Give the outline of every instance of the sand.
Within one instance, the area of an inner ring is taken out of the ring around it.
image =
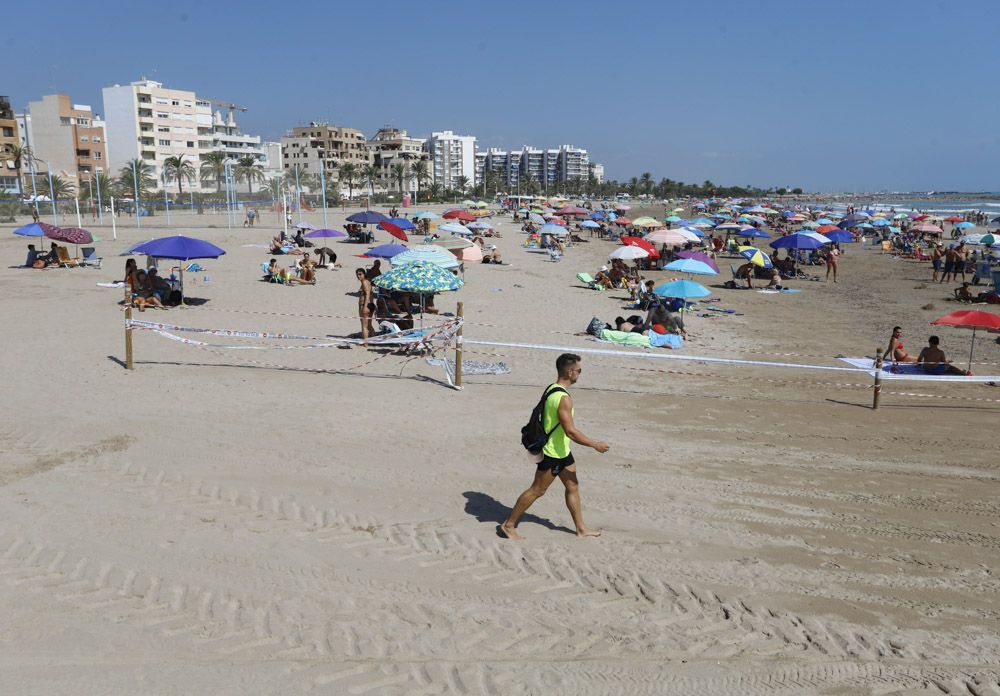
[[[138,230],[122,217],[117,242],[100,226],[103,269],[19,270],[26,242],[0,227],[4,394],[0,447],[0,694],[757,694],[1000,694],[998,471],[994,439],[1000,390],[984,385],[891,384],[874,412],[866,375],[588,356],[574,395],[579,427],[612,445],[606,456],[576,447],[586,523],[605,530],[601,539],[577,540],[557,483],[523,518],[521,544],[500,540],[494,531],[533,472],[518,442],[518,430],[553,371],[554,352],[469,347],[467,358],[508,363],[511,375],[467,377],[461,393],[447,388],[442,369],[411,359],[360,350],[208,351],[136,332],[136,370],[124,371],[120,291],[96,287],[121,275],[120,249],[166,231],[159,216]],[[934,318],[954,309],[949,286],[929,286],[930,268],[851,245],[841,263],[841,283],[798,282],[801,293],[776,296],[714,289],[736,316],[688,319],[692,339],[681,353],[836,364],[833,355],[869,355],[900,323],[908,350],[920,349]],[[136,315],[188,326],[343,334],[357,330],[354,270],[362,247],[333,240],[344,269],[321,272],[316,287],[282,287],[258,281],[267,243],[279,220],[266,212],[262,228],[227,230],[224,216],[174,218],[172,229],[210,240],[229,250],[187,283],[197,307]],[[437,300],[442,311],[465,301],[468,338],[604,348],[578,335],[592,318],[624,314],[621,291],[598,293],[579,287],[576,271],[595,272],[613,244],[596,240],[574,246],[560,264],[518,248],[522,237],[506,218],[498,244],[512,267],[469,267],[465,289]],[[945,350],[959,361],[967,354],[969,332],[939,328]],[[989,336],[978,343],[978,360],[1000,363],[1000,348]]]

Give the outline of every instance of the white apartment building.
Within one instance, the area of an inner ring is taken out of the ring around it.
[[[234,161],[246,156],[252,156],[264,167],[268,166],[267,152],[261,143],[261,137],[249,135],[242,133],[235,120],[235,108],[230,108],[225,119],[219,110],[215,111],[210,129],[201,128],[199,132],[199,147],[201,152],[222,151],[226,156]]]
[[[449,131],[433,132],[424,146],[428,153],[431,166],[430,171],[434,182],[446,189],[456,189],[459,177],[467,177],[470,188],[477,184],[475,155],[476,149],[476,138],[472,136],[461,136]]]
[[[587,150],[567,145],[561,145],[558,149],[556,164],[557,181],[571,181],[575,179],[586,180],[589,172],[589,154]]]
[[[262,144],[265,156],[264,169],[265,178],[269,180],[282,174],[284,170],[282,155],[282,146],[281,142],[269,141]]]
[[[197,97],[194,92],[166,88],[159,82],[143,79],[126,85],[116,85],[102,89],[108,142],[109,170],[113,176],[130,160],[140,158],[152,166],[156,173],[157,189],[161,184],[164,159],[173,156],[182,156],[189,160],[198,172],[202,148],[200,144],[201,134],[211,137],[213,126],[211,102]],[[202,187],[197,179],[184,187],[194,191],[215,190],[214,184]]]
[[[604,177],[604,168],[603,164],[590,162],[588,166],[589,175],[598,183],[603,183]]]

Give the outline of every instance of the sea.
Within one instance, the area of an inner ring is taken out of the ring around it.
[[[820,207],[842,212],[850,205],[859,210],[870,210],[886,212],[893,210],[904,213],[919,212],[935,216],[963,215],[968,212],[985,212],[991,219],[1000,215],[1000,193],[982,192],[973,194],[955,193],[871,194],[836,194],[824,199],[813,201],[806,204],[813,208]]]

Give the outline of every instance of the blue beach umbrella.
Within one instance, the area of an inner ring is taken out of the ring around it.
[[[375,224],[389,220],[388,216],[382,214],[375,211],[367,210],[352,215],[347,217],[347,221],[363,224]]]
[[[379,230],[380,229],[386,230],[382,226],[382,222],[388,222],[396,226],[405,231],[408,230],[415,229],[417,225],[405,218],[389,218],[378,223]]]
[[[698,275],[717,275],[718,272],[702,261],[688,258],[680,258],[671,262],[664,267],[667,270]]]
[[[833,230],[823,235],[831,240],[831,241],[839,243],[851,243],[855,242],[853,234],[845,230]]]
[[[364,255],[364,257],[390,259],[408,249],[406,246],[398,244],[383,244],[369,249]]]
[[[691,280],[682,279],[670,282],[654,288],[653,293],[659,296],[664,297],[684,299],[704,297],[712,294],[707,288]]]
[[[770,243],[771,247],[776,249],[787,248],[801,250],[813,250],[818,249],[825,245],[831,243],[828,237],[811,232],[799,232],[783,237],[778,238]]]
[[[580,223],[580,227],[587,228],[599,228],[600,224],[592,220],[586,220]]]
[[[442,268],[454,268],[461,265],[456,256],[440,246],[426,245],[419,245],[407,249],[391,258],[391,262],[394,267],[419,262],[426,262]]]
[[[439,226],[437,230],[451,234],[464,235],[471,235],[472,231],[460,223],[454,222],[450,222]]]
[[[440,216],[432,212],[421,211],[416,213],[411,217],[414,219],[435,219]]]
[[[966,221],[956,223],[955,228],[960,229],[964,229],[976,227],[973,223]]]
[[[682,220],[683,219],[676,215],[672,215],[665,218],[665,222],[672,223],[678,223],[682,221]]]
[[[762,251],[751,246],[739,248],[739,255],[756,265],[766,269],[774,268],[772,262],[769,256]]]
[[[305,238],[344,238],[348,237],[347,233],[337,230],[323,228],[304,234]]]
[[[13,234],[20,236],[33,237],[41,237],[45,236],[45,231],[39,223],[30,223],[14,230]]]
[[[870,224],[875,227],[880,227],[891,226],[891,222],[887,219],[883,218],[874,218]]]
[[[133,253],[146,255],[155,258],[161,258],[182,261],[189,261],[193,259],[216,258],[227,253],[223,249],[209,242],[202,240],[181,235],[155,239],[142,243],[131,248]],[[184,300],[183,283],[184,264],[179,264],[179,280],[181,300],[182,305]]]
[[[602,212],[597,212],[593,213],[589,216],[591,220],[604,220],[606,219],[606,215]]]

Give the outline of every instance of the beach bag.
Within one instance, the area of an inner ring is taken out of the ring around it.
[[[546,431],[543,426],[543,415],[546,400],[551,394],[561,392],[569,394],[564,388],[556,386],[545,391],[532,412],[529,421],[521,428],[521,443],[530,454],[537,455],[541,453],[551,434],[559,426],[558,422],[551,430]]]
[[[599,318],[594,317],[590,322],[586,331],[587,334],[594,335],[598,335],[600,331],[606,327],[605,322]]]

